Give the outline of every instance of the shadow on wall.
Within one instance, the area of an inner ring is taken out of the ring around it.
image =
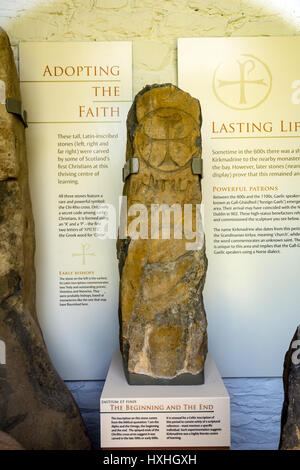
[[[228,0],[222,3],[217,0],[67,0],[25,0],[17,0],[18,8],[1,6],[3,19],[1,23],[8,33],[13,46],[23,41],[94,41],[129,40],[133,42],[133,77],[135,93],[146,84],[171,82],[177,85],[177,37],[225,36],[294,35],[300,33],[300,18],[292,17],[291,7],[281,6],[279,0],[271,0],[264,6],[262,0]],[[8,5],[11,0],[4,0]]]

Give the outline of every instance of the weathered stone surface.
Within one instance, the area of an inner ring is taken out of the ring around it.
[[[0,432],[0,450],[25,450],[17,441],[8,434],[1,431]]]
[[[0,87],[2,91],[0,109],[0,429],[8,433],[27,449],[90,449],[90,442],[78,409],[71,395],[55,370],[48,355],[37,319],[35,307],[34,228],[28,183],[24,127],[20,119],[15,115],[8,113],[5,106],[5,97],[20,100],[20,92],[17,74],[8,38],[4,31],[0,29]]]
[[[285,355],[283,376],[284,396],[284,400],[281,419],[281,434],[279,448],[281,450],[300,450],[300,325],[299,325],[291,342],[289,349]]]
[[[118,251],[120,274],[120,344],[128,380],[131,384],[150,383],[203,383],[203,369],[207,350],[206,319],[202,297],[207,266],[203,230],[199,235],[198,249],[188,250],[186,244],[192,240],[185,237],[183,228],[186,221],[183,209],[185,204],[192,204],[195,222],[196,205],[201,203],[201,189],[199,176],[192,172],[192,158],[201,158],[201,112],[199,102],[186,93],[171,84],[145,87],[137,96],[128,115],[127,124],[128,132],[126,160],[136,156],[139,161],[139,172],[127,178],[123,194],[127,196],[128,214],[128,229],[137,217],[129,211],[133,204],[144,204],[147,208],[149,237],[151,230],[151,204],[179,205],[181,210],[171,222],[171,239],[161,239],[163,222],[156,233],[160,238],[135,238],[130,233],[126,241],[119,236]],[[174,225],[182,222],[182,239],[175,239],[173,231]]]

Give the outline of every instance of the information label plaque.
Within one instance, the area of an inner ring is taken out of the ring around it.
[[[101,447],[106,449],[125,448],[230,448],[230,401],[229,396],[212,358],[209,353],[205,365],[205,384],[190,386],[136,386],[128,385],[123,371],[121,354],[118,350],[113,358],[102,394],[100,402]]]
[[[118,210],[118,199],[122,191],[121,169],[124,163],[126,135],[126,117],[132,98],[132,74],[131,42],[79,42],[66,43],[45,42],[41,43],[21,43],[20,48],[20,70],[23,105],[28,114],[28,125],[27,136],[30,183],[36,231],[37,308],[40,322],[51,358],[63,379],[104,379],[113,353],[118,343],[118,292],[119,278],[115,248],[116,240],[99,238],[99,223],[105,219],[105,205],[109,203]]]
[[[300,262],[300,66],[297,53],[300,46],[300,37],[180,38],[178,45],[179,86],[200,100],[203,116],[202,137],[204,168],[203,188],[204,220],[208,261],[208,268],[204,297],[208,321],[209,348],[219,366],[222,376],[278,376],[282,374],[282,361],[290,338],[299,322],[300,292],[299,288]]]

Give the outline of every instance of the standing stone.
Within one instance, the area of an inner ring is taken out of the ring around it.
[[[281,434],[279,448],[281,450],[300,450],[300,325],[299,325],[291,342],[289,349],[285,355],[283,376],[284,396],[284,400],[281,419]]]
[[[201,190],[199,172],[201,165],[201,113],[199,101],[171,84],[146,86],[136,97],[128,115],[127,124],[128,133],[126,163],[124,170],[125,183],[123,195],[127,197],[128,217],[127,224],[127,239],[119,230],[118,252],[120,275],[120,299],[119,306],[120,328],[120,343],[127,379],[130,384],[199,384],[204,382],[204,366],[207,350],[206,318],[202,297],[202,292],[206,275],[207,263],[201,217],[198,211],[198,245],[188,248],[195,225],[197,208],[201,201]],[[163,229],[167,229],[168,209],[174,204],[177,209],[171,218],[170,239],[162,238]],[[165,218],[156,230],[151,216],[159,206]],[[187,203],[192,210],[194,226],[187,227],[188,218],[183,209]],[[138,224],[137,219],[142,214],[149,224]],[[141,231],[141,239],[134,235],[134,227]],[[175,235],[175,230],[180,232],[181,239]],[[123,201],[122,211],[127,211]]]
[[[1,431],[0,432],[0,450],[25,450],[19,443],[8,434]]]
[[[24,126],[19,116],[8,112],[6,108],[6,98],[20,101],[20,89],[12,52],[8,38],[4,31],[0,29],[0,430],[8,433],[27,449],[89,449],[91,445],[78,409],[70,393],[56,372],[48,355],[38,322],[35,308],[34,229],[28,182]]]

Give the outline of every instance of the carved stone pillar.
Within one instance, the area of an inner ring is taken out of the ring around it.
[[[207,266],[204,237],[200,215],[201,192],[200,176],[201,170],[201,113],[199,101],[171,84],[146,87],[137,95],[128,115],[127,125],[128,131],[126,163],[124,170],[125,185],[123,194],[127,197],[127,239],[119,231],[118,252],[120,272],[120,341],[126,375],[130,384],[182,384],[203,383],[204,378],[203,371],[207,349],[206,318],[202,296]],[[126,212],[125,204],[123,200],[123,212]],[[140,238],[134,234],[140,230]]]

